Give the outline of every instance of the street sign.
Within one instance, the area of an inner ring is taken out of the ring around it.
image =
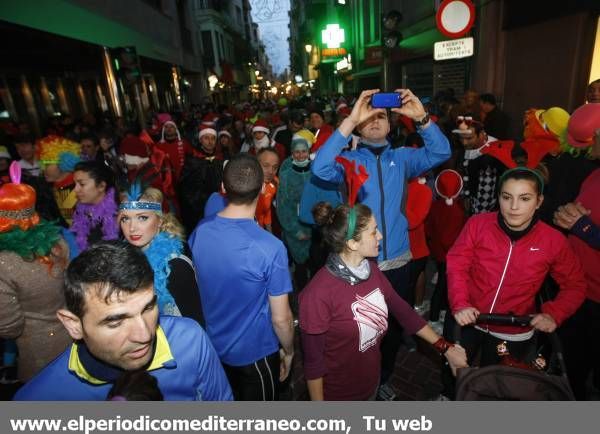
[[[455,59],[469,57],[474,54],[474,40],[472,36],[467,38],[457,39],[438,42],[434,43],[434,60],[438,61],[443,60]]]
[[[444,0],[440,6],[436,14],[436,21],[437,27],[442,34],[450,38],[458,38],[463,36],[468,33],[474,24],[475,16],[475,7],[471,0]]]

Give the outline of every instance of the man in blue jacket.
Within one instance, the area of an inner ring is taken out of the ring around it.
[[[105,400],[114,382],[126,371],[145,370],[155,377],[165,400],[232,400],[232,392],[217,355],[202,328],[194,321],[188,318],[164,316],[159,318],[156,296],[153,285],[153,272],[143,252],[127,242],[108,241],[96,244],[73,260],[66,271],[65,280],[66,309],[58,310],[59,318],[75,342],[16,393],[15,400]]]
[[[312,165],[312,171],[317,177],[330,182],[343,182],[344,175],[342,166],[334,160],[338,154],[365,167],[370,176],[359,192],[358,201],[371,208],[376,218],[378,227],[383,237],[378,258],[378,265],[400,296],[410,303],[415,295],[406,293],[409,279],[409,263],[411,256],[409,247],[408,226],[405,211],[408,180],[425,172],[447,160],[451,155],[449,142],[438,127],[430,119],[419,99],[409,89],[398,89],[402,100],[401,108],[391,108],[392,112],[412,118],[419,133],[424,138],[425,146],[419,149],[407,148],[392,149],[386,137],[391,129],[386,109],[375,109],[370,106],[371,96],[380,91],[376,89],[363,91],[356,102],[351,113],[319,150]],[[390,328],[382,346],[382,383],[386,382],[393,370],[399,339],[399,326],[390,318]],[[355,128],[361,136],[357,149],[342,152]],[[391,394],[384,386],[382,394]]]

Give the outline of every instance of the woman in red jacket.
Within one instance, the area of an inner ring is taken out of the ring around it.
[[[481,348],[481,366],[497,363],[501,357],[497,354],[497,345],[505,341],[511,356],[522,360],[530,356],[535,349],[533,337],[534,331],[553,332],[563,321],[574,313],[584,300],[586,286],[582,266],[562,234],[538,219],[537,212],[543,200],[543,179],[539,172],[525,167],[518,167],[505,172],[499,182],[499,212],[482,214],[472,217],[466,224],[456,242],[447,255],[447,268],[449,300],[453,316],[447,315],[461,326],[474,324],[479,313],[493,313],[521,315],[533,315],[529,327],[480,325],[463,329],[461,344],[465,346],[470,359]],[[561,289],[555,298],[542,304],[539,312],[536,311],[535,298],[549,272]],[[452,330],[447,323],[446,330]]]

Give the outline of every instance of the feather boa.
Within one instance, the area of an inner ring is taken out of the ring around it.
[[[77,203],[73,218],[73,223],[70,230],[76,234],[76,242],[81,252],[88,248],[88,237],[93,228],[101,224],[103,240],[113,240],[118,238],[119,230],[116,217],[117,213],[117,205],[114,199],[115,195],[114,188],[107,189],[104,199],[96,205]]]
[[[28,260],[44,257],[50,254],[52,248],[60,239],[61,228],[54,222],[41,221],[40,223],[25,231],[18,227],[16,227],[8,232],[0,233],[0,250],[11,251]]]
[[[165,232],[159,232],[153,239],[149,246],[144,252],[154,272],[154,286],[158,301],[159,311],[162,314],[176,315],[181,316],[173,297],[167,287],[167,280],[170,273],[169,261],[173,258],[179,256],[183,251],[183,242],[178,238]]]

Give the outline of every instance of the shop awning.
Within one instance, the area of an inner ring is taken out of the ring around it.
[[[366,68],[352,74],[352,78],[355,78],[364,77],[377,75],[381,73],[381,66],[376,66],[372,67]]]

